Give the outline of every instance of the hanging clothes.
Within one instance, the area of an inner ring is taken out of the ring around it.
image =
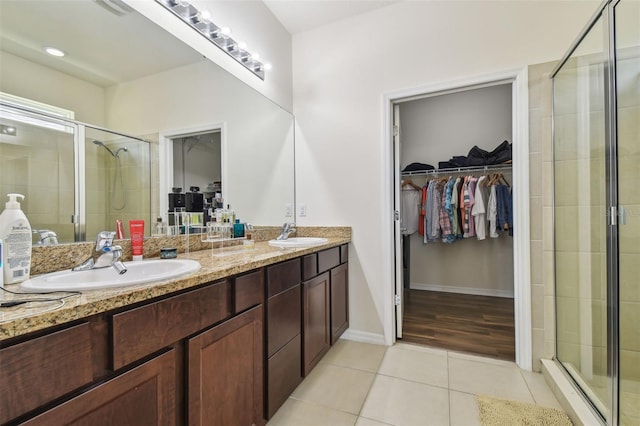
[[[475,192],[478,178],[470,175],[468,185],[468,205],[464,204],[467,210],[467,216],[469,219],[469,231],[468,236],[472,237],[476,236],[475,220],[472,214],[472,210],[476,202],[475,197]]]
[[[440,211],[440,226],[442,233],[442,241],[446,243],[452,243],[455,239],[452,230],[451,217],[452,219],[451,204],[451,200],[452,188],[454,181],[450,178],[448,182],[442,187],[442,193]]]
[[[485,184],[487,179],[486,176],[481,176],[478,180],[476,187],[474,196],[475,200],[471,213],[474,218],[474,223],[477,240],[484,240],[486,237],[486,224],[487,198],[487,194]]]
[[[402,204],[401,213],[401,221],[400,225],[404,235],[410,235],[414,233],[418,230],[419,215],[421,192],[413,188],[409,188],[407,189],[402,189],[401,194],[401,200]]]
[[[440,213],[442,198],[442,192],[441,188],[436,181],[432,181],[431,184],[432,190],[431,188],[432,193],[428,196],[432,201],[430,232],[429,239],[435,241],[439,239],[441,235],[440,218]]]
[[[512,193],[506,185],[497,185],[496,190],[497,194],[497,227],[501,230],[508,231],[509,236],[513,236],[513,223],[512,200]]]
[[[424,236],[424,239],[426,243],[425,225],[426,219],[425,221],[426,211],[427,191],[427,187],[428,186],[424,185],[421,191],[421,198],[419,216],[418,230],[419,234]]]
[[[492,238],[498,238],[499,235],[497,229],[497,206],[496,185],[490,185],[490,193],[488,203],[488,210],[489,232],[489,236]]]

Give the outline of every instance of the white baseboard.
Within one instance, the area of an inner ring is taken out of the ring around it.
[[[466,287],[433,284],[415,283],[410,283],[410,288],[416,290],[423,290],[454,293],[476,295],[509,298],[514,298],[514,294],[513,290],[509,290],[489,289]]]
[[[340,338],[343,339],[355,341],[363,343],[368,343],[372,344],[385,345],[384,339],[384,335],[379,333],[374,333],[355,330],[348,328],[343,334]]]

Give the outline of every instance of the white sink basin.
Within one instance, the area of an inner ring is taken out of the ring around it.
[[[68,291],[91,290],[129,286],[170,279],[188,275],[199,270],[201,266],[197,261],[185,259],[164,259],[160,260],[148,260],[124,263],[128,271],[120,276],[112,267],[82,271],[74,271],[68,270],[41,275],[25,281],[21,284],[21,289],[25,291]]]
[[[315,237],[292,237],[285,240],[271,240],[267,242],[271,246],[283,248],[298,248],[311,247],[327,243],[328,242],[327,238]]]

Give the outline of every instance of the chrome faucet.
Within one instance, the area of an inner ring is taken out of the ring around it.
[[[58,240],[57,235],[54,231],[46,229],[35,229],[31,232],[38,235],[39,239],[36,243],[36,245],[58,245]]]
[[[72,268],[73,271],[84,271],[94,269],[105,268],[110,266],[114,268],[118,274],[123,274],[127,272],[127,267],[121,262],[122,252],[122,247],[118,245],[112,245],[115,236],[115,232],[107,231],[100,231],[96,238],[96,245],[93,253],[88,258],[78,265]]]
[[[288,239],[289,235],[294,232],[296,232],[295,223],[291,223],[288,222],[284,223],[280,234],[276,237],[276,240],[284,240]]]

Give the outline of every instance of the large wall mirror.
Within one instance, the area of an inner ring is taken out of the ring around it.
[[[2,125],[17,128],[18,139],[31,135],[30,141],[17,143],[16,135],[0,134],[0,197],[9,192],[27,193],[25,210],[34,228],[59,226],[60,242],[77,241],[68,222],[77,201],[86,209],[86,239],[91,240],[99,228],[114,229],[115,219],[143,218],[151,223],[157,216],[168,217],[168,195],[172,187],[200,187],[202,191],[220,188],[225,204],[230,204],[240,219],[258,225],[278,225],[293,218],[285,217],[286,205],[294,205],[294,140],[292,115],[121,2],[104,0],[39,1],[1,0],[0,5],[0,92],[70,111],[75,120],[92,125],[79,130],[81,141],[74,146],[67,131],[52,131],[2,117]],[[190,167],[193,152],[212,150],[216,146],[220,155],[211,154],[210,176],[202,156]],[[43,51],[49,45],[66,52],[65,57],[53,57]],[[73,159],[79,153],[85,163],[79,171]],[[184,156],[174,159],[175,146],[179,146]],[[22,170],[28,164],[28,173],[9,173],[10,170]],[[73,188],[53,184],[64,181],[65,186],[75,179]],[[73,196],[80,188],[81,198],[75,202]],[[28,150],[19,145],[29,143]]]

